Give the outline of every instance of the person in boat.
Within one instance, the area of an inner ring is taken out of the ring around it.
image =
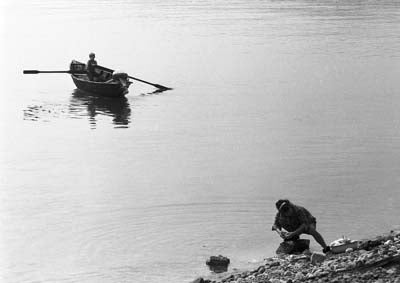
[[[90,53],[89,55],[89,59],[86,66],[87,74],[90,81],[92,81],[94,80],[94,76],[95,72],[94,71],[96,65],[97,67],[97,61],[95,59],[95,55],[94,53]]]
[[[320,244],[323,249],[323,252],[326,253],[330,251],[330,247],[326,245],[325,241],[321,235],[316,229],[316,218],[305,208],[301,206],[296,205],[292,203],[287,199],[280,199],[275,204],[278,211],[276,215],[274,225],[273,223],[272,229],[277,231],[285,241],[293,240],[297,240],[301,234],[308,234],[314,237],[315,240]],[[283,227],[287,232],[282,231]]]
[[[105,82],[108,83],[117,82],[123,85],[128,85],[128,87],[130,83],[129,81],[128,74],[120,71],[116,71],[112,74],[112,78]]]

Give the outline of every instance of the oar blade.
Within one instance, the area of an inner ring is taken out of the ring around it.
[[[37,70],[23,70],[23,74],[38,74],[41,73]]]
[[[171,88],[157,84],[153,84],[155,87],[163,91],[172,90],[172,88]]]
[[[162,91],[171,90],[173,89],[168,87],[167,87],[157,84],[156,84],[142,80],[143,79],[136,78],[132,76],[127,76],[130,78],[134,80],[148,84],[153,86],[157,88]]]

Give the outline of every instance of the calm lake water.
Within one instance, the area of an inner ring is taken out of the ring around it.
[[[280,241],[270,229],[274,217],[276,200],[285,197],[308,208],[317,217],[319,230],[328,243],[344,235],[356,239],[374,235],[399,227],[400,201],[400,2],[396,0],[317,0],[214,1],[98,0],[6,1],[0,3],[1,74],[0,205],[0,277],[3,282],[164,282],[188,282],[199,276],[218,277],[207,269],[205,262],[210,255],[223,254],[231,258],[230,270],[251,268],[273,254]],[[89,52],[96,52],[99,64],[126,71],[131,75],[151,82],[173,87],[172,91],[153,93],[154,87],[139,83],[133,84],[126,98],[113,100],[93,97],[77,92],[68,74],[22,75],[22,69],[65,70],[72,59],[87,61]],[[313,241],[312,250],[321,249]]]

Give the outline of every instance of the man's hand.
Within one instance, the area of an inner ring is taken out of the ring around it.
[[[295,234],[297,233],[292,232],[288,232],[284,234],[284,238],[285,240],[289,240],[297,235]]]

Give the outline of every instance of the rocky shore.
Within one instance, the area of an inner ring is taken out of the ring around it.
[[[235,274],[231,274],[219,281],[214,281],[207,279],[199,278],[192,282],[201,283],[284,283],[307,282],[365,282],[382,283],[387,282],[400,283],[400,231],[392,231],[388,234],[371,239],[361,240],[359,246],[356,250],[349,249],[344,253],[337,254],[329,253],[325,255],[317,253],[310,253],[295,255],[283,255],[266,259],[263,264],[254,270]]]

